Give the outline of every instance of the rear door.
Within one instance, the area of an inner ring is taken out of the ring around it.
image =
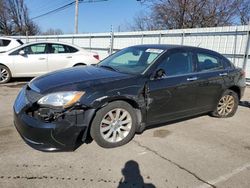
[[[60,69],[69,67],[71,60],[72,62],[73,56],[75,54],[71,53],[70,47],[66,45],[60,44],[56,44],[56,43],[54,44],[49,44],[49,48],[48,63],[48,67],[49,71],[52,71]]]
[[[177,50],[169,50],[165,56],[162,61],[156,69],[157,70],[163,69],[167,75],[159,79],[153,79],[149,81],[147,85],[148,89],[148,100],[150,104],[148,106],[147,120],[148,124],[153,124],[167,121],[175,119],[182,117],[188,116],[193,113],[196,107],[196,98],[197,76],[195,70],[195,65],[193,61],[193,55],[192,51],[179,49]]]
[[[47,61],[47,44],[45,43],[37,43],[39,44],[34,44],[26,46],[15,51],[10,54],[10,56],[12,56],[13,63],[15,68],[16,76],[35,76],[43,74],[47,72],[48,72]],[[23,49],[24,53],[25,54],[21,55],[20,56],[19,52]]]
[[[197,102],[201,111],[206,111],[213,110],[217,103],[223,91],[224,86],[225,82],[225,78],[227,77],[228,71],[224,69],[223,63],[221,60],[221,58],[214,53],[204,50],[196,50],[195,57],[195,58],[197,62],[198,71],[197,75],[198,79],[197,98]]]

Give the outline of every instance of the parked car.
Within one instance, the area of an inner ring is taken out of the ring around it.
[[[2,53],[8,51],[21,45],[23,45],[23,42],[21,40],[13,38],[5,37],[0,37],[0,53]]]
[[[245,74],[243,70],[234,66],[230,61],[218,53],[209,50],[193,47],[166,45],[140,45],[126,48],[108,57],[95,66],[89,66],[78,68],[72,68],[50,73],[34,79],[22,89],[16,99],[14,106],[14,120],[16,128],[26,142],[34,148],[45,151],[64,150],[74,149],[77,141],[85,141],[90,135],[101,147],[110,148],[120,146],[129,142],[136,132],[142,132],[146,127],[200,114],[209,113],[213,116],[221,118],[230,117],[236,113],[239,101],[245,90]]]
[[[0,79],[0,83],[5,83],[9,81],[13,77],[33,77],[37,76],[53,71],[61,69],[66,68],[82,65],[86,65],[95,64],[99,62],[99,57],[97,53],[93,52],[89,52],[79,47],[70,44],[58,42],[51,42],[45,41],[43,42],[34,42],[26,44],[2,54],[0,54],[0,72],[1,70]]]

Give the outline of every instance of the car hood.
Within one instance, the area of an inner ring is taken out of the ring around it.
[[[52,72],[35,78],[29,83],[29,87],[33,90],[42,94],[51,93],[49,92],[70,91],[74,90],[78,91],[82,90],[88,87],[93,87],[97,85],[115,81],[128,78],[133,77],[133,75],[126,74],[114,71],[99,67],[95,66],[86,66],[82,67],[75,67],[58,71]]]

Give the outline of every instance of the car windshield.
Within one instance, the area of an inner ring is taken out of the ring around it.
[[[156,48],[138,47],[129,47],[117,52],[100,62],[97,66],[124,73],[135,74],[140,74],[145,70],[146,70],[149,65],[163,52],[163,49]]]

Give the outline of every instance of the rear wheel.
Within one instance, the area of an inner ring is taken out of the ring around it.
[[[221,98],[218,103],[216,108],[212,113],[213,116],[216,117],[222,118],[231,117],[235,114],[238,107],[239,101],[238,94],[231,90],[226,90],[223,94]]]
[[[11,79],[11,72],[10,71],[6,66],[0,65],[0,84],[6,83],[10,81],[9,80]]]
[[[133,137],[135,133],[136,129],[137,118],[136,115],[134,108],[129,104],[125,102],[121,101],[116,101],[111,103],[110,103],[106,106],[98,111],[97,112],[95,117],[92,123],[90,133],[92,137],[97,143],[99,145],[106,148],[111,148],[120,146],[125,144],[129,142]]]

